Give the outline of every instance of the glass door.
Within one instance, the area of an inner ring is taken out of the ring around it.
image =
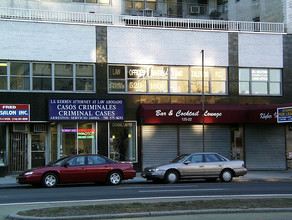
[[[31,164],[32,168],[38,167],[45,166],[45,159],[46,141],[46,133],[31,133]]]
[[[83,122],[79,122],[78,125],[78,154],[87,154],[96,153],[95,146],[95,136],[96,138],[95,126],[93,123]]]
[[[65,157],[65,156],[77,154],[77,123],[65,123],[61,125],[60,146],[60,157]]]

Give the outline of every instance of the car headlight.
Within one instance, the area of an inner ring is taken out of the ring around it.
[[[148,170],[150,171],[148,172],[154,172],[159,171],[159,168],[153,168]]]
[[[33,173],[31,170],[30,172],[27,172],[23,175],[32,175]]]

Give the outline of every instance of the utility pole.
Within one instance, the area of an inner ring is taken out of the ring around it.
[[[204,97],[204,50],[201,51],[202,57],[202,130],[203,128],[202,135],[203,151],[204,153],[205,151],[205,121],[204,114],[205,108],[204,104],[205,106],[204,100],[205,102]]]

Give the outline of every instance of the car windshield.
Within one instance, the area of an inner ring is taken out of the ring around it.
[[[180,163],[184,161],[188,156],[189,158],[189,154],[185,154],[181,155],[176,158],[171,162],[173,163]]]
[[[65,158],[61,158],[55,161],[49,163],[48,166],[57,166],[61,165],[64,161],[68,159],[68,157],[63,157]]]

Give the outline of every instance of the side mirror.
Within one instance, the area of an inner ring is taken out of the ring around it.
[[[63,167],[67,168],[69,165],[68,161],[67,163],[66,161],[63,165]]]
[[[188,160],[183,163],[186,165],[187,165],[191,163],[192,162]]]

